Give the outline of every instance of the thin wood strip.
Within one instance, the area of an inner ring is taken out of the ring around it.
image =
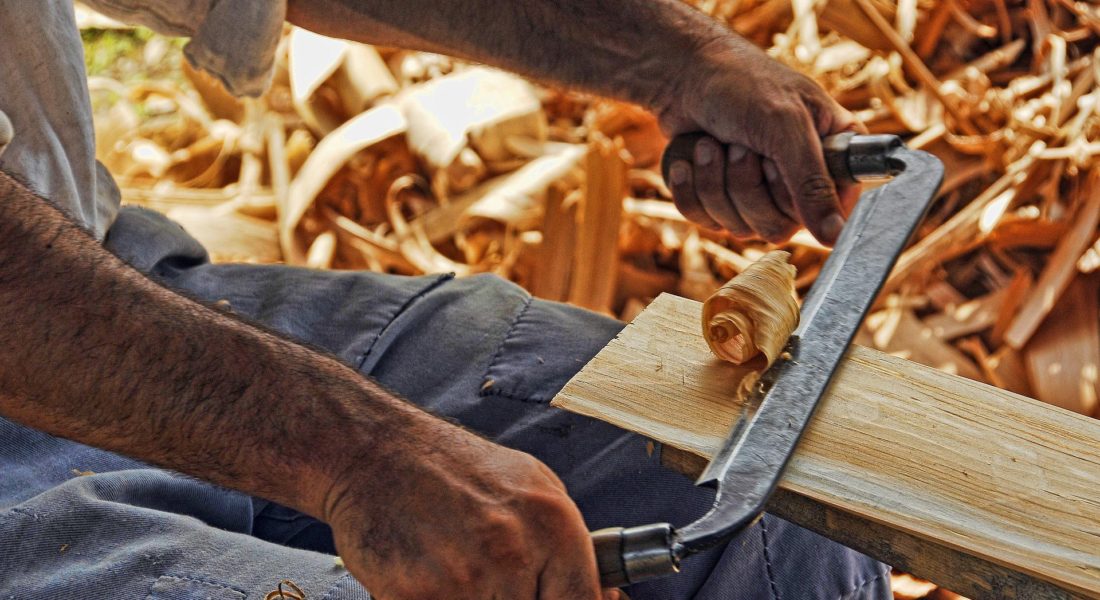
[[[945,223],[904,252],[899,259],[884,286],[882,297],[915,274],[937,262],[950,259],[972,247],[979,235],[979,220],[986,206],[1011,187],[1019,184],[1034,162],[1034,157],[1027,155],[1009,167],[1004,175]]]
[[[576,217],[578,201],[577,194],[570,194],[562,185],[552,185],[547,191],[545,208],[542,227],[542,242],[537,255],[538,264],[530,285],[530,292],[538,297],[554,301],[564,301],[569,295],[570,278],[576,241]]]
[[[1060,298],[1054,310],[1041,329],[1029,342],[1024,352],[1027,375],[1037,399],[1082,414],[1091,416],[1098,408],[1098,393],[1100,389],[1100,315],[1098,311],[1098,278],[1093,277],[1077,277]]]
[[[1058,299],[1077,273],[1076,264],[1095,237],[1097,226],[1100,221],[1100,168],[1092,171],[1082,192],[1085,196],[1084,203],[1072,221],[1073,226],[1049,257],[1047,265],[1034,288],[1005,334],[1005,343],[1018,350],[1023,348],[1056,303]]]
[[[959,305],[953,305],[943,312],[924,319],[924,324],[929,327],[938,339],[949,340],[979,332],[990,327],[995,324],[1005,300],[1007,287],[969,301]]]
[[[615,266],[618,260],[618,239],[624,199],[626,195],[628,162],[621,139],[610,140],[599,136],[591,142],[586,161],[586,176],[583,201],[580,211],[580,220],[569,301],[585,308],[606,313],[610,312],[615,290]]]
[[[975,136],[979,133],[965,116],[959,112],[958,107],[942,93],[941,83],[932,73],[920,58],[894,29],[891,25],[875,8],[869,0],[855,0],[857,5],[880,31],[902,58],[904,64],[910,69],[913,74],[940,102],[948,113],[955,119],[957,124],[964,133]]]

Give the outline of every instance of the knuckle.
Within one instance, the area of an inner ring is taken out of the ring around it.
[[[783,123],[789,120],[798,114],[797,106],[794,103],[786,101],[774,101],[765,103],[760,108],[763,117],[770,122],[777,123]],[[783,97],[789,97],[785,93]]]
[[[526,567],[529,561],[526,528],[521,519],[511,513],[497,512],[484,517],[483,526],[486,535],[483,547],[483,556],[490,561],[499,565],[514,568]]]

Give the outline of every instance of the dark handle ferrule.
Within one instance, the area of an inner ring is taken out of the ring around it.
[[[901,165],[891,158],[892,151],[901,147],[902,143],[899,137],[894,135],[859,135],[849,132],[826,137],[822,141],[825,161],[830,174],[835,181],[852,183],[869,179],[879,179],[896,175],[900,172]],[[662,173],[666,182],[669,181],[669,171],[673,160],[694,161],[694,151],[696,143],[708,134],[700,132],[677,135],[667,146],[662,157]]]
[[[604,588],[618,588],[642,581],[679,572],[679,562],[671,524],[661,523],[629,528],[613,528],[603,529],[592,533],[601,583]]]

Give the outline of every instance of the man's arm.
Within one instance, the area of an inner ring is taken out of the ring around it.
[[[294,507],[330,522],[348,568],[378,596],[389,599],[434,598],[536,597],[598,599],[594,556],[581,516],[552,472],[530,456],[502,448],[436,418],[397,398],[338,361],[160,287],[112,255],[62,213],[6,175],[0,173],[0,414],[47,432],[122,453]],[[511,595],[526,585],[526,595]]]
[[[823,242],[833,243],[843,223],[844,207],[824,164],[819,138],[853,127],[851,117],[810,80],[771,59],[752,44],[678,0],[464,0],[441,2],[432,0],[288,0],[288,20],[326,35],[368,42],[441,52],[504,67],[533,77],[636,102],[656,111],[669,135],[702,130],[710,135],[697,143],[694,160],[673,163],[670,185],[680,211],[697,223],[745,237],[756,235],[772,241],[786,240],[803,223]],[[854,200],[854,188],[839,189],[845,205]]]

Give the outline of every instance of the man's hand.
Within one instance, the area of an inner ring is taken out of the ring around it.
[[[729,34],[720,36],[699,49],[700,57],[674,87],[658,113],[669,136],[699,131],[709,134],[696,142],[693,161],[677,160],[670,167],[668,183],[680,212],[696,223],[714,229],[724,229],[740,238],[757,237],[776,243],[786,241],[804,224],[820,242],[830,245],[836,241],[848,210],[858,197],[858,186],[843,186],[838,189],[826,170],[820,138],[854,128],[853,118],[810,79],[778,63],[741,38]]]
[[[691,220],[744,237],[756,235],[775,242],[786,240],[803,223],[821,242],[833,243],[843,224],[844,204],[854,204],[856,188],[836,190],[823,162],[820,138],[853,128],[852,118],[809,79],[778,63],[751,43],[679,0],[467,0],[445,3],[422,0],[288,0],[288,20],[327,35],[453,54],[597,93],[628,99],[658,112],[668,134],[704,131],[718,141],[699,143],[694,163],[677,165],[671,185],[678,206]]]
[[[422,434],[405,430],[400,434],[421,436],[418,445],[402,443],[418,450],[403,456],[372,457],[349,466],[327,503],[325,520],[333,526],[337,548],[348,569],[378,598],[389,600],[488,600],[593,600],[617,598],[617,592],[601,593],[592,544],[582,517],[553,472],[531,456],[496,445],[448,424],[434,423]]]
[[[52,434],[123,453],[287,505],[329,522],[349,570],[383,600],[495,599],[536,600],[599,600],[601,596],[593,547],[580,513],[553,472],[529,455],[500,447],[431,415],[397,397],[339,361],[162,288],[111,254],[58,210],[9,177],[0,172],[0,390],[0,414]]]

